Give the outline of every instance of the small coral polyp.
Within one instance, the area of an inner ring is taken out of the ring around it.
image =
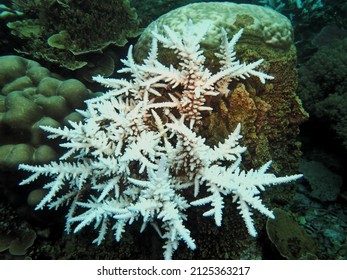
[[[43,125],[42,129],[50,133],[50,138],[61,138],[67,141],[62,146],[68,150],[58,162],[37,166],[21,164],[20,169],[34,173],[20,184],[28,184],[42,175],[51,177],[52,181],[43,187],[49,191],[35,209],[56,208],[68,204],[70,208],[66,217],[66,230],[76,233],[93,222],[99,236],[93,242],[100,245],[110,227],[113,231],[116,241],[120,240],[127,226],[138,220],[143,222],[141,231],[151,224],[165,241],[163,246],[165,259],[170,259],[182,239],[191,250],[197,248],[194,239],[185,225],[189,219],[187,208],[211,204],[211,208],[202,216],[212,216],[217,226],[222,226],[224,198],[229,197],[236,203],[250,235],[257,236],[252,217],[252,208],[273,219],[273,213],[263,204],[259,195],[267,186],[290,182],[300,178],[301,174],[281,177],[266,172],[272,162],[268,162],[256,170],[245,171],[241,169],[242,154],[247,150],[238,143],[241,138],[241,124],[221,143],[212,147],[205,144],[205,139],[194,132],[201,117],[212,108],[206,104],[205,100],[225,93],[219,91],[221,82],[227,84],[234,79],[242,80],[254,75],[264,82],[274,77],[255,69],[262,63],[262,59],[249,64],[239,62],[236,58],[234,47],[241,35],[242,29],[229,41],[223,29],[220,51],[216,56],[220,61],[220,70],[214,74],[204,66],[205,57],[199,45],[211,24],[207,21],[195,25],[191,21],[181,34],[164,25],[164,35],[154,31],[150,52],[142,64],[135,63],[130,46],[127,59],[123,60],[125,67],[118,72],[131,74],[131,79],[108,79],[98,76],[95,80],[112,89],[101,96],[87,101],[87,110],[79,111],[84,117],[84,122],[71,123],[71,127],[55,128]],[[178,67],[164,65],[158,59],[158,42],[164,47],[174,50],[180,63]],[[187,200],[194,193],[194,201]],[[207,193],[207,197],[202,197],[201,193]]]

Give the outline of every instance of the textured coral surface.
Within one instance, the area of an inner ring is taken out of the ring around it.
[[[56,74],[52,73],[46,68],[42,67],[39,63],[17,56],[1,56],[0,61],[0,154],[0,165],[1,169],[16,169],[19,163],[23,162],[32,163],[41,163],[48,162],[57,158],[58,150],[57,143],[47,141],[46,137],[39,126],[44,125],[49,125],[53,127],[58,127],[71,121],[77,121],[81,119],[79,115],[75,110],[84,107],[84,100],[94,95],[79,81],[75,79],[64,80]]]

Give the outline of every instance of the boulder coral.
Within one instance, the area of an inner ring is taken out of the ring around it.
[[[194,24],[209,19],[212,25],[201,44],[207,58],[206,63],[209,69],[216,69],[220,67],[214,54],[218,49],[221,40],[220,31],[223,27],[230,37],[243,27],[244,31],[236,47],[236,53],[241,62],[255,61],[261,58],[266,59],[261,70],[272,75],[275,78],[264,86],[257,79],[251,78],[244,80],[234,80],[225,91],[227,95],[210,105],[214,108],[211,114],[204,118],[200,133],[206,137],[209,144],[214,144],[225,138],[236,126],[238,122],[242,123],[244,143],[248,148],[247,167],[257,167],[268,160],[273,159],[276,172],[290,174],[297,170],[300,153],[300,143],[297,139],[300,124],[308,118],[296,93],[297,84],[296,61],[296,51],[293,41],[293,30],[290,21],[284,16],[275,11],[254,5],[219,2],[195,3],[174,10],[160,17],[146,28],[135,47],[135,58],[139,61],[143,60],[150,44],[151,32],[155,27],[160,31],[165,24],[178,33],[186,24],[190,18]],[[175,64],[174,56],[171,51],[160,50],[159,60],[171,64]]]
[[[198,133],[204,137],[208,145],[213,145],[221,141],[234,130],[238,123],[242,124],[242,145],[247,146],[247,151],[244,155],[242,166],[247,169],[256,168],[269,160],[273,161],[272,170],[277,174],[292,174],[297,172],[301,150],[301,144],[298,138],[300,130],[300,125],[308,119],[308,115],[302,106],[301,101],[296,92],[298,82],[296,68],[297,59],[295,46],[293,40],[293,29],[289,20],[284,16],[274,11],[263,7],[252,5],[220,2],[190,4],[172,11],[160,17],[149,25],[143,32],[134,48],[134,57],[137,62],[141,62],[145,58],[150,46],[151,32],[156,28],[159,33],[163,30],[165,25],[177,32],[182,32],[190,19],[194,25],[206,20],[212,21],[209,29],[201,43],[206,59],[205,64],[212,72],[216,73],[220,67],[215,53],[219,51],[221,28],[225,30],[230,38],[243,27],[243,33],[235,47],[236,57],[242,62],[248,63],[265,58],[259,70],[275,77],[263,85],[257,78],[251,77],[231,81],[228,87],[224,89],[225,96],[214,97],[208,105],[214,109],[204,115]],[[228,238],[221,238],[221,234],[209,229],[210,225],[205,224],[201,219],[197,221],[199,230],[204,229],[204,241],[197,240],[202,258],[256,258],[260,256],[260,241],[246,239],[243,231],[239,229],[238,220],[235,209],[226,204],[225,211],[226,221],[222,224]],[[263,198],[267,205],[282,207],[288,203],[295,192],[292,186],[278,187],[269,190]],[[171,64],[179,68],[174,52],[159,47],[158,60],[167,65]],[[260,233],[264,228],[264,220],[260,217],[255,217]]]
[[[52,141],[48,141],[40,128],[41,125],[48,125],[54,127],[58,127],[63,124],[67,125],[69,120],[76,121],[81,119],[79,115],[75,110],[84,108],[84,100],[95,96],[80,81],[73,79],[64,80],[56,74],[52,73],[46,68],[42,67],[39,63],[17,56],[8,55],[0,57],[0,169],[15,169],[19,163],[26,162],[36,164],[47,162],[57,159],[57,146]]]

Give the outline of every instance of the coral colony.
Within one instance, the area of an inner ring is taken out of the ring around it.
[[[279,12],[283,11],[287,9],[291,10],[296,9],[300,10],[303,13],[313,12],[313,11],[323,7],[324,5],[321,0],[304,0],[306,1],[298,0],[289,0],[285,1],[281,0],[259,0],[258,2],[266,7],[269,7]]]
[[[35,208],[40,209],[46,206],[56,209],[64,205],[70,205],[66,218],[66,231],[76,233],[92,223],[99,236],[92,242],[100,244],[111,227],[116,241],[120,240],[127,226],[138,220],[142,222],[141,232],[150,224],[166,242],[163,246],[165,259],[170,259],[182,239],[192,251],[197,247],[186,225],[188,218],[186,210],[193,206],[210,205],[210,209],[202,216],[212,216],[217,226],[221,226],[225,197],[229,196],[236,203],[250,235],[257,236],[252,217],[252,208],[273,219],[273,214],[262,202],[259,196],[260,192],[265,190],[265,186],[289,182],[298,179],[301,175],[279,177],[266,172],[272,162],[267,162],[257,170],[241,171],[240,164],[246,148],[239,145],[241,127],[240,123],[224,142],[212,147],[205,144],[205,140],[195,132],[205,111],[213,110],[207,104],[207,100],[223,93],[221,84],[228,84],[231,79],[244,79],[250,76],[257,76],[263,83],[272,77],[255,69],[262,63],[262,59],[249,64],[241,63],[236,59],[234,48],[242,33],[242,28],[229,42],[226,31],[222,30],[222,43],[216,57],[220,59],[220,71],[214,74],[204,66],[205,57],[199,45],[211,24],[207,21],[193,26],[191,21],[181,35],[164,25],[164,35],[154,31],[149,55],[142,64],[135,63],[130,46],[127,58],[123,62],[125,67],[118,72],[131,74],[130,80],[95,77],[94,80],[112,89],[101,96],[87,101],[87,109],[79,112],[85,117],[84,122],[77,123],[71,122],[71,127],[57,128],[46,126],[41,127],[50,134],[49,138],[60,138],[66,141],[61,146],[68,150],[57,162],[36,166],[21,164],[18,168],[34,173],[20,184],[29,184],[42,175],[51,177],[52,181],[46,184],[47,194]],[[178,67],[166,66],[158,61],[158,42],[165,48],[172,49],[180,61]],[[188,192],[194,193],[195,201],[188,201],[186,197]],[[206,189],[207,197],[199,197],[201,187]]]

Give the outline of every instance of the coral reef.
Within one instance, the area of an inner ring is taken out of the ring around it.
[[[12,21],[16,21],[19,20],[24,17],[23,13],[17,10],[16,10],[9,5],[11,3],[5,3],[3,0],[0,5],[0,39],[1,37],[0,44],[0,53],[2,54],[6,54],[13,53],[13,49],[17,47],[18,47],[17,42],[11,38],[11,36],[6,24]]]
[[[1,56],[0,61],[0,133],[1,137],[0,142],[0,167],[2,170],[9,169],[16,169],[19,163],[23,162],[36,164],[48,162],[57,158],[58,154],[57,145],[52,142],[47,141],[40,128],[41,125],[48,125],[54,127],[58,127],[64,124],[67,125],[69,121],[76,121],[81,119],[78,113],[74,112],[77,108],[82,109],[85,107],[84,100],[95,96],[80,81],[73,79],[63,80],[62,78],[43,67],[37,62],[17,56]]]
[[[36,238],[36,232],[32,230],[28,229],[25,229],[21,231],[18,231],[14,236],[2,234],[0,232],[0,252],[3,252],[8,249],[9,253],[14,256],[21,256],[26,254],[27,249],[31,247],[33,244]]]
[[[140,0],[130,0],[131,5],[136,9],[140,22],[141,27],[145,27],[161,15],[166,13],[175,8],[194,2],[200,2],[195,0],[178,0],[174,1],[168,0],[146,0],[145,4],[144,6],[144,1]]]
[[[259,0],[258,2],[266,6],[282,13],[285,14],[292,19],[299,14],[302,14],[302,16],[308,16],[308,14],[310,14],[319,13],[324,5],[321,0],[307,0],[303,1],[299,0]]]
[[[1,194],[0,205],[0,257],[3,261],[3,259],[31,259],[28,255],[30,250],[31,251],[37,237],[37,233],[30,224],[26,221],[18,219],[18,215],[13,209],[10,204],[4,203],[2,190],[2,184],[0,187]]]
[[[317,246],[315,242],[305,230],[299,224],[294,217],[292,213],[283,210],[276,207],[273,211],[276,219],[268,219],[266,225],[266,229],[269,237],[271,241],[276,247],[282,256],[288,259],[317,259],[316,253],[317,251]]]
[[[317,161],[309,161],[302,159],[300,162],[299,170],[303,173],[306,181],[308,181],[311,191],[308,195],[311,197],[323,202],[334,201],[336,200],[340,192],[343,182],[342,177],[336,174],[330,170],[321,163]]]
[[[299,70],[300,84],[299,82],[298,92],[302,100],[305,107],[310,114],[314,123],[330,127],[332,131],[335,131],[337,137],[344,147],[347,148],[347,78],[345,73],[347,72],[347,55],[346,51],[347,43],[347,38],[340,40],[335,40],[330,44],[322,46],[311,58],[311,59],[301,66]]]
[[[296,213],[297,219],[301,226],[314,240],[316,244],[316,256],[320,259],[336,260],[337,259],[346,260],[347,256],[347,242],[345,233],[347,229],[347,224],[346,197],[342,194],[334,201],[321,201],[312,196],[312,190],[310,185],[302,184],[298,184],[298,190],[290,204],[290,210],[295,213]]]
[[[214,3],[198,3],[185,6],[172,11],[162,16],[155,21],[143,32],[134,48],[134,57],[136,61],[142,61],[150,46],[151,33],[155,25],[162,26],[166,25],[179,32],[189,18],[198,23],[207,18],[211,20],[211,27],[206,34],[205,39],[201,44],[206,58],[205,64],[212,70],[216,70],[218,66],[214,53],[218,50],[221,38],[220,28],[224,28],[229,34],[237,32],[241,28],[245,29],[235,49],[242,61],[252,61],[262,58],[266,59],[261,67],[276,78],[263,86],[258,79],[250,78],[240,83],[236,80],[232,81],[224,90],[228,95],[212,100],[210,106],[215,109],[210,114],[204,117],[200,132],[207,140],[208,144],[215,144],[226,138],[238,123],[242,123],[244,142],[250,152],[245,155],[245,167],[251,168],[271,159],[275,162],[274,167],[277,172],[284,173],[293,173],[297,168],[300,155],[300,143],[297,139],[299,132],[299,127],[308,117],[296,93],[297,84],[296,61],[296,51],[293,41],[293,31],[290,21],[282,15],[272,10],[260,6],[241,4],[212,2]],[[160,49],[159,58],[167,65],[178,65],[172,50]]]
[[[155,25],[159,27],[159,32],[162,32],[163,26],[167,25],[175,31],[179,31],[183,30],[190,19],[197,23],[208,19],[212,21],[212,26],[206,34],[206,39],[202,43],[202,47],[207,50],[218,50],[222,35],[219,30],[223,28],[229,33],[236,33],[240,28],[244,28],[245,32],[240,41],[243,43],[251,41],[257,42],[258,45],[265,45],[285,50],[287,50],[291,47],[293,38],[293,31],[291,23],[286,17],[275,11],[255,5],[245,4],[238,4],[226,2],[209,2],[207,3],[196,3],[184,6],[171,11],[161,16],[150,24],[142,33],[135,47],[135,57],[141,60],[146,56],[151,40],[151,33]]]
[[[50,134],[50,138],[67,139],[61,146],[68,150],[59,160],[43,165],[20,164],[19,168],[34,173],[20,184],[29,184],[42,175],[52,177],[51,181],[44,186],[48,193],[35,208],[40,209],[46,206],[56,209],[69,203],[69,210],[66,216],[66,231],[76,233],[93,223],[99,235],[93,242],[99,245],[104,240],[112,223],[115,241],[120,241],[126,230],[126,226],[142,220],[141,233],[150,224],[164,241],[164,259],[170,259],[182,240],[191,251],[196,249],[195,241],[186,225],[190,220],[188,210],[191,206],[210,205],[210,210],[204,212],[202,216],[212,216],[217,226],[221,226],[225,207],[224,198],[230,197],[236,205],[248,232],[253,237],[257,236],[252,209],[270,218],[274,218],[273,214],[262,201],[260,194],[267,187],[296,180],[302,175],[277,177],[268,171],[271,161],[264,164],[258,169],[244,170],[241,165],[242,156],[246,149],[238,143],[242,137],[240,124],[221,142],[214,146],[205,145],[205,139],[193,130],[199,127],[206,111],[214,110],[208,104],[210,99],[225,94],[224,90],[231,81],[256,77],[263,84],[274,77],[256,69],[262,64],[263,58],[246,64],[236,59],[234,48],[242,33],[242,29],[229,40],[225,30],[221,29],[221,44],[216,56],[221,68],[213,74],[204,64],[206,58],[199,46],[210,27],[210,20],[193,25],[189,20],[185,29],[178,33],[166,26],[154,30],[151,48],[143,64],[135,63],[130,46],[127,59],[123,61],[125,67],[118,72],[130,74],[131,79],[106,79],[98,76],[94,79],[112,89],[101,96],[87,101],[87,109],[81,112],[85,118],[83,122],[71,123],[71,127],[57,128],[49,126],[40,126]],[[180,63],[178,67],[163,65],[158,58],[158,42],[162,47],[174,50]],[[155,30],[165,30],[160,33]]]
[[[27,17],[19,21],[11,22],[7,24],[13,35],[22,39],[23,43],[21,48],[16,50],[20,53],[24,54],[36,60],[47,61],[68,69],[73,70],[84,68],[97,68],[100,74],[106,75],[107,72],[101,72],[105,68],[99,65],[95,65],[91,55],[98,56],[101,61],[108,62],[114,64],[113,59],[108,54],[102,55],[109,45],[123,46],[127,43],[127,39],[138,35],[139,31],[136,13],[127,0],[98,1],[68,0],[60,1],[43,0],[41,1],[15,1],[17,8],[22,10],[27,13]]]

